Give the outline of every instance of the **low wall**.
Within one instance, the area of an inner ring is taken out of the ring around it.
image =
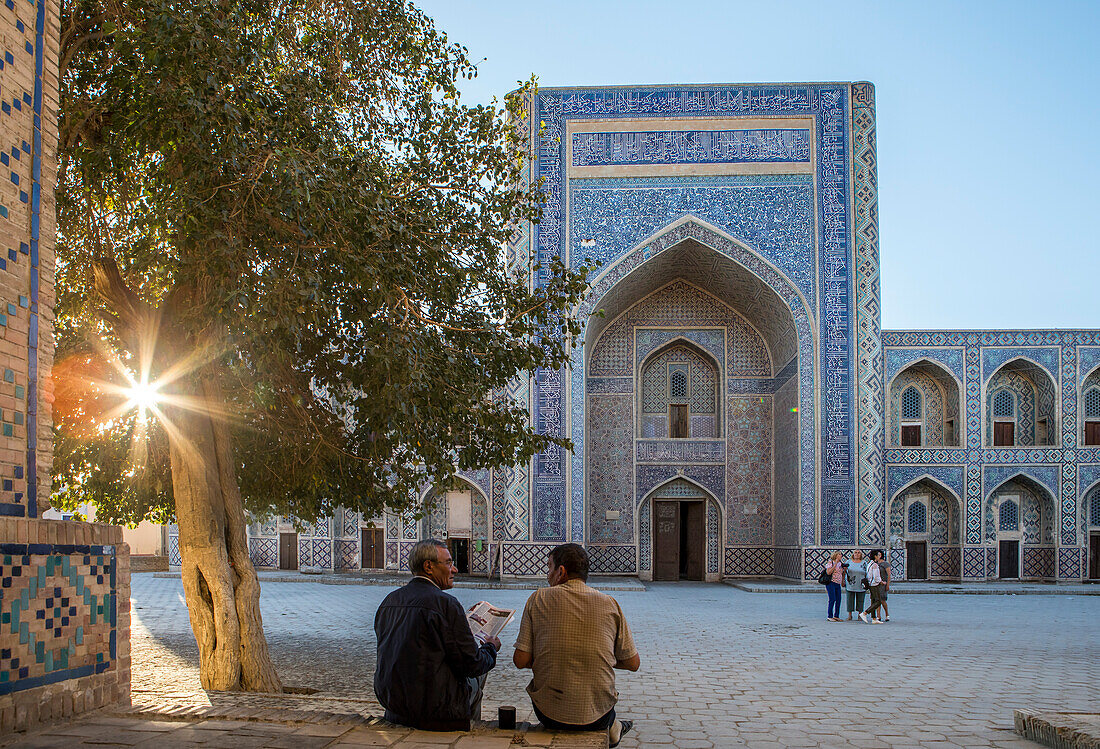
[[[130,573],[128,548],[122,541],[122,528],[102,524],[0,517],[0,735],[22,730],[112,704],[130,704]]]

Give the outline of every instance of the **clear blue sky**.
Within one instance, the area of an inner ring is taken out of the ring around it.
[[[463,88],[470,102],[488,101],[534,73],[542,86],[868,80],[876,84],[883,317],[886,328],[1100,328],[1100,244],[1096,236],[1100,204],[1100,2],[736,2],[680,0],[617,2],[596,0],[538,3],[479,0],[420,0],[417,4],[480,63],[480,76]]]

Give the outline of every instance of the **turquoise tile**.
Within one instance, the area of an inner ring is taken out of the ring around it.
[[[17,385],[15,388],[15,397],[18,399],[23,399],[25,396],[25,391],[23,386]]]

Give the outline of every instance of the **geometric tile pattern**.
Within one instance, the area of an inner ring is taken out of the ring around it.
[[[615,574],[635,574],[637,549],[634,545],[595,545],[587,547],[590,557],[590,571],[594,573]]]
[[[932,545],[929,549],[929,576],[933,579],[958,579],[960,575],[960,548],[956,546],[948,546]]]
[[[588,405],[590,446],[588,460],[587,540],[593,544],[630,543],[634,541],[633,487],[631,479],[632,452],[634,441],[633,397],[628,395],[614,396],[590,396]],[[619,512],[617,519],[607,519],[607,511]]]
[[[965,579],[984,579],[986,575],[986,568],[985,561],[986,549],[979,547],[965,547],[962,551],[963,566],[962,571],[962,577]]]
[[[0,635],[4,646],[0,652],[0,695],[74,678],[100,673],[113,667],[116,655],[116,558],[114,546],[0,543]]]
[[[771,522],[772,512],[771,480],[772,444],[772,397],[729,397],[727,422],[726,543],[741,545],[770,545],[773,539]]]
[[[1025,545],[1022,550],[1022,563],[1021,576],[1025,578],[1040,579],[1053,579],[1055,574],[1055,551],[1053,547],[1035,547]]]
[[[721,528],[721,515],[717,502],[707,502],[706,525],[705,529],[707,550],[707,573],[720,575],[722,563],[720,551],[722,535]]]
[[[360,551],[359,549],[360,541],[356,540],[347,540],[339,539],[333,542],[335,554],[335,569],[340,570],[356,570],[360,568]]]
[[[854,292],[856,354],[853,358],[856,374],[856,415],[858,462],[855,505],[857,520],[856,541],[861,544],[882,544],[884,522],[884,389],[889,377],[884,373],[884,354],[881,335],[877,174],[877,139],[874,86],[869,83],[854,83],[851,87],[853,212],[852,220],[855,245]]]
[[[278,550],[278,540],[274,538],[267,538],[250,536],[248,540],[250,560],[255,568],[268,567],[277,568],[279,565]]]
[[[803,580],[802,553],[801,549],[795,548],[783,547],[774,549],[774,557],[775,563],[774,574],[778,577],[795,580]]]
[[[504,552],[504,575],[510,576],[517,575],[545,575],[547,568],[547,557],[556,544],[506,544]]]
[[[1079,579],[1083,577],[1086,571],[1084,561],[1085,553],[1085,549],[1078,547],[1062,547],[1057,549],[1058,553],[1058,564],[1057,577],[1060,579]]]
[[[765,577],[773,575],[774,565],[774,550],[770,547],[726,547],[725,552],[725,565],[724,574],[728,576],[757,577]]]

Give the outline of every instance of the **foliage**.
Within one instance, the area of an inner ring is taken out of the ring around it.
[[[584,293],[586,268],[571,272],[556,262],[540,290],[505,272],[502,248],[517,224],[538,218],[539,194],[524,179],[530,156],[518,122],[530,83],[499,105],[465,106],[457,83],[477,74],[466,53],[412,6],[395,0],[288,2],[201,0],[184,4],[160,0],[71,0],[63,5],[59,176],[58,361],[118,361],[135,374],[148,367],[167,393],[178,376],[216,379],[226,399],[242,493],[250,510],[312,519],[339,504],[374,512],[384,504],[400,508],[426,483],[446,482],[456,469],[519,463],[559,440],[535,434],[525,410],[494,396],[519,372],[564,366],[579,329],[569,314]],[[96,500],[102,518],[130,521],[173,511],[164,425],[151,422],[145,434],[132,412],[102,427],[103,419],[79,408],[60,412],[56,469],[59,503]],[[92,270],[114,262],[129,290],[154,309],[152,346],[126,330],[123,298],[97,293]],[[98,418],[94,433],[79,425]],[[135,461],[135,443],[148,443]]]

